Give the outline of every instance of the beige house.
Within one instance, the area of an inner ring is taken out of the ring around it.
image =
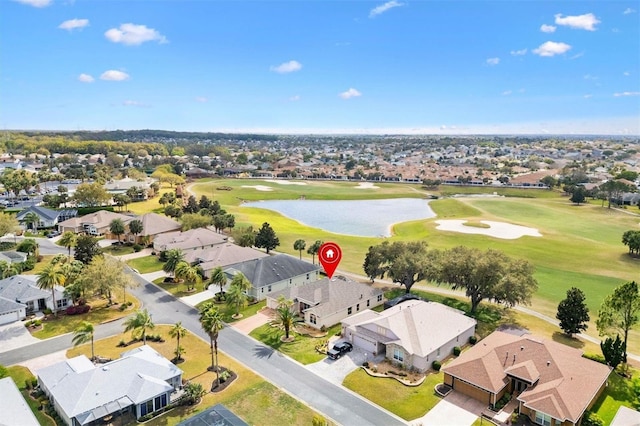
[[[145,239],[148,245],[153,242],[158,236],[172,232],[180,231],[182,225],[180,223],[169,217],[155,213],[147,213],[136,218],[141,221],[143,226],[143,232],[135,236],[129,233],[127,235],[127,241],[134,243],[142,243]]]
[[[561,426],[579,425],[586,411],[590,409],[606,387],[611,368],[607,366],[582,357],[582,351],[555,342],[540,339],[530,335],[519,336],[502,332],[496,331],[478,343],[444,368],[444,382],[455,390],[490,405],[494,405],[507,392],[514,396],[519,403],[519,413],[527,415],[534,423],[546,426]]]
[[[430,368],[433,361],[441,360],[452,354],[454,347],[461,347],[475,334],[476,320],[466,316],[463,312],[438,303],[419,300],[409,300],[380,312],[367,310],[342,321],[343,336],[355,346],[374,355],[384,353],[386,358],[407,368],[414,368],[420,371],[424,371]]]
[[[135,217],[113,212],[106,210],[101,210],[79,217],[73,217],[57,224],[58,230],[63,233],[69,231],[76,233],[84,233],[95,236],[105,236],[108,238],[112,237],[110,234],[109,229],[111,222],[115,219],[121,219],[126,226],[131,221],[135,219]]]
[[[206,277],[210,277],[213,269],[219,267],[224,268],[231,265],[270,256],[262,251],[247,247],[242,247],[229,242],[221,243],[208,248],[199,250],[192,250],[185,253],[185,260],[192,264],[198,264],[202,269]]]
[[[181,231],[169,232],[156,236],[153,243],[153,247],[156,252],[160,252],[175,249],[180,249],[186,254],[187,252],[211,248],[219,244],[223,244],[227,241],[227,237],[208,228],[197,228],[182,232]]]
[[[306,325],[314,328],[331,327],[346,318],[382,304],[383,300],[383,291],[364,284],[341,277],[335,277],[331,279],[326,278],[301,285],[296,285],[267,295],[267,307],[274,309],[278,306],[278,298],[281,296],[288,300],[293,300],[296,312],[303,318]]]

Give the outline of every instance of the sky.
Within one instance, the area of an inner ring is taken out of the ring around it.
[[[156,129],[186,131],[288,133],[506,134],[583,134],[640,135],[640,5],[639,1],[465,0],[430,1],[298,0],[0,0],[0,127],[9,130],[77,130]]]

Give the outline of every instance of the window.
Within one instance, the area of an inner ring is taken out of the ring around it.
[[[160,396],[159,396],[155,398],[155,405],[156,409],[162,408],[161,407],[161,400]]]
[[[357,304],[356,307],[356,311],[359,311],[359,304]]]
[[[56,300],[56,305],[57,309],[59,309],[65,307],[67,303],[67,299],[59,299],[61,300]]]
[[[404,360],[404,354],[402,349],[400,348],[395,347],[393,353],[393,359],[399,362],[403,362]]]
[[[314,314],[310,314],[310,318],[309,319],[310,323],[315,324],[317,323],[316,315]]]
[[[551,416],[548,415],[544,413],[536,411],[535,418],[535,422],[538,424],[545,426],[550,426],[551,424]]]
[[[292,282],[292,279],[289,279],[289,283],[291,286]]]
[[[352,307],[348,307],[348,311],[347,313],[348,315],[352,314]]]
[[[382,301],[382,294],[381,294],[377,296],[377,300],[378,302]]]
[[[264,287],[261,287],[261,293],[264,293]]]
[[[309,280],[310,279],[310,275],[308,272],[306,275],[306,279]]]
[[[268,285],[268,287],[267,291],[270,292],[272,291],[272,286],[270,285]]]
[[[366,306],[369,307],[370,305],[370,300],[367,300]]]

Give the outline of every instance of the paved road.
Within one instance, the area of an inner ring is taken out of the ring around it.
[[[403,420],[341,387],[333,384],[316,375],[300,364],[248,336],[242,334],[230,327],[226,327],[219,335],[219,346],[223,352],[244,364],[266,379],[336,422],[343,425],[355,425],[359,426],[374,425],[406,425]],[[130,292],[139,298],[152,315],[155,324],[172,324],[178,321],[182,321],[183,326],[208,342],[208,336],[202,331],[198,319],[197,310],[187,305],[140,277],[135,277],[142,285]],[[71,335],[64,335],[0,354],[0,365],[10,365],[71,347]],[[96,339],[122,333],[122,320],[96,326]]]
[[[34,238],[37,242],[39,246],[39,253],[42,255],[53,255],[61,253],[64,254],[68,254],[68,250],[64,247],[59,246],[54,243],[51,239],[38,237]],[[3,236],[2,240],[14,242],[15,240],[18,244],[26,238],[22,236]]]

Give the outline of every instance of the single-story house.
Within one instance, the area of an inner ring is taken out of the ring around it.
[[[160,252],[175,249],[180,249],[185,253],[189,251],[207,249],[219,244],[223,244],[227,241],[227,237],[208,228],[197,228],[182,232],[181,231],[169,232],[156,236],[153,243],[153,247],[156,252]]]
[[[304,284],[297,285],[267,294],[267,307],[274,309],[278,307],[278,298],[281,296],[288,300],[294,301],[295,311],[303,318],[306,325],[319,329],[332,326],[346,318],[368,309],[381,305],[383,301],[383,291],[366,284],[360,283],[340,276],[330,279],[326,278]]]
[[[136,243],[141,243],[145,239],[151,244],[157,236],[180,230],[182,225],[180,223],[169,217],[155,213],[147,213],[134,219],[141,220],[143,227],[143,232],[135,236],[128,231],[126,238],[129,242]]]
[[[15,251],[7,251],[5,252],[0,252],[0,261],[4,261],[10,264],[13,263],[21,263],[26,261],[28,257],[27,253]]]
[[[46,290],[40,289],[37,283],[37,277],[32,275],[17,275],[0,280],[0,324],[13,322],[24,318],[30,314],[48,309],[54,310],[52,294],[50,290]],[[65,297],[64,292],[64,288],[60,286],[56,286],[54,290],[56,298],[56,310],[64,309],[71,304],[71,300]]]
[[[18,222],[26,227],[32,227],[34,224],[26,224],[26,216],[30,213],[34,213],[41,219],[35,225],[38,229],[55,227],[59,223],[77,216],[77,210],[71,209],[55,210],[39,206],[31,206],[24,209],[16,215]]]
[[[130,198],[134,201],[140,201],[148,199],[148,191],[152,184],[155,180],[151,178],[148,178],[142,181],[135,180],[127,177],[122,179],[106,182],[103,186],[108,193],[113,195],[120,194],[126,194],[131,188],[135,188],[138,190],[135,196]]]
[[[6,425],[35,426],[39,426],[39,422],[31,410],[15,383],[11,377],[8,377],[0,379],[0,395],[3,395],[0,399],[0,425]]]
[[[135,219],[135,217],[113,212],[106,210],[101,210],[79,217],[75,217],[58,223],[58,230],[62,233],[69,231],[76,233],[85,233],[89,235],[111,237],[110,232],[110,224],[115,219],[121,219],[126,226],[131,220]]]
[[[219,267],[225,268],[230,265],[269,256],[262,251],[247,247],[242,247],[229,242],[221,244],[217,244],[210,248],[186,252],[185,255],[185,260],[190,263],[199,265],[203,270],[205,277],[210,277],[213,269]]]
[[[137,419],[147,414],[152,413],[168,405],[171,401],[172,393],[182,385],[182,371],[150,346],[144,345],[121,354],[121,358],[99,365],[94,365],[84,354],[41,369],[37,371],[38,382],[42,390],[49,398],[54,408],[68,426],[103,424],[103,419],[130,413]]]
[[[477,322],[459,310],[438,303],[419,300],[408,300],[380,312],[367,310],[342,321],[342,335],[355,346],[373,354],[385,353],[386,358],[407,368],[412,368],[422,371],[429,369],[434,361],[443,359],[452,354],[454,347],[461,347],[474,335]]]
[[[272,293],[290,287],[301,285],[318,280],[320,267],[311,263],[307,262],[285,254],[280,254],[276,255],[263,257],[246,261],[228,266],[224,271],[228,279],[232,279],[235,274],[239,272],[243,273],[252,284],[252,288],[249,290],[248,295],[258,300],[262,300]]]
[[[442,369],[444,373],[444,382],[455,390],[492,406],[503,397],[505,393],[509,393],[519,401],[519,412],[527,416],[537,424],[548,426],[567,426],[580,424],[586,411],[590,409],[607,386],[607,381],[612,369],[607,366],[582,357],[582,351],[550,340],[545,340],[529,335],[519,336],[499,331],[495,331]]]

